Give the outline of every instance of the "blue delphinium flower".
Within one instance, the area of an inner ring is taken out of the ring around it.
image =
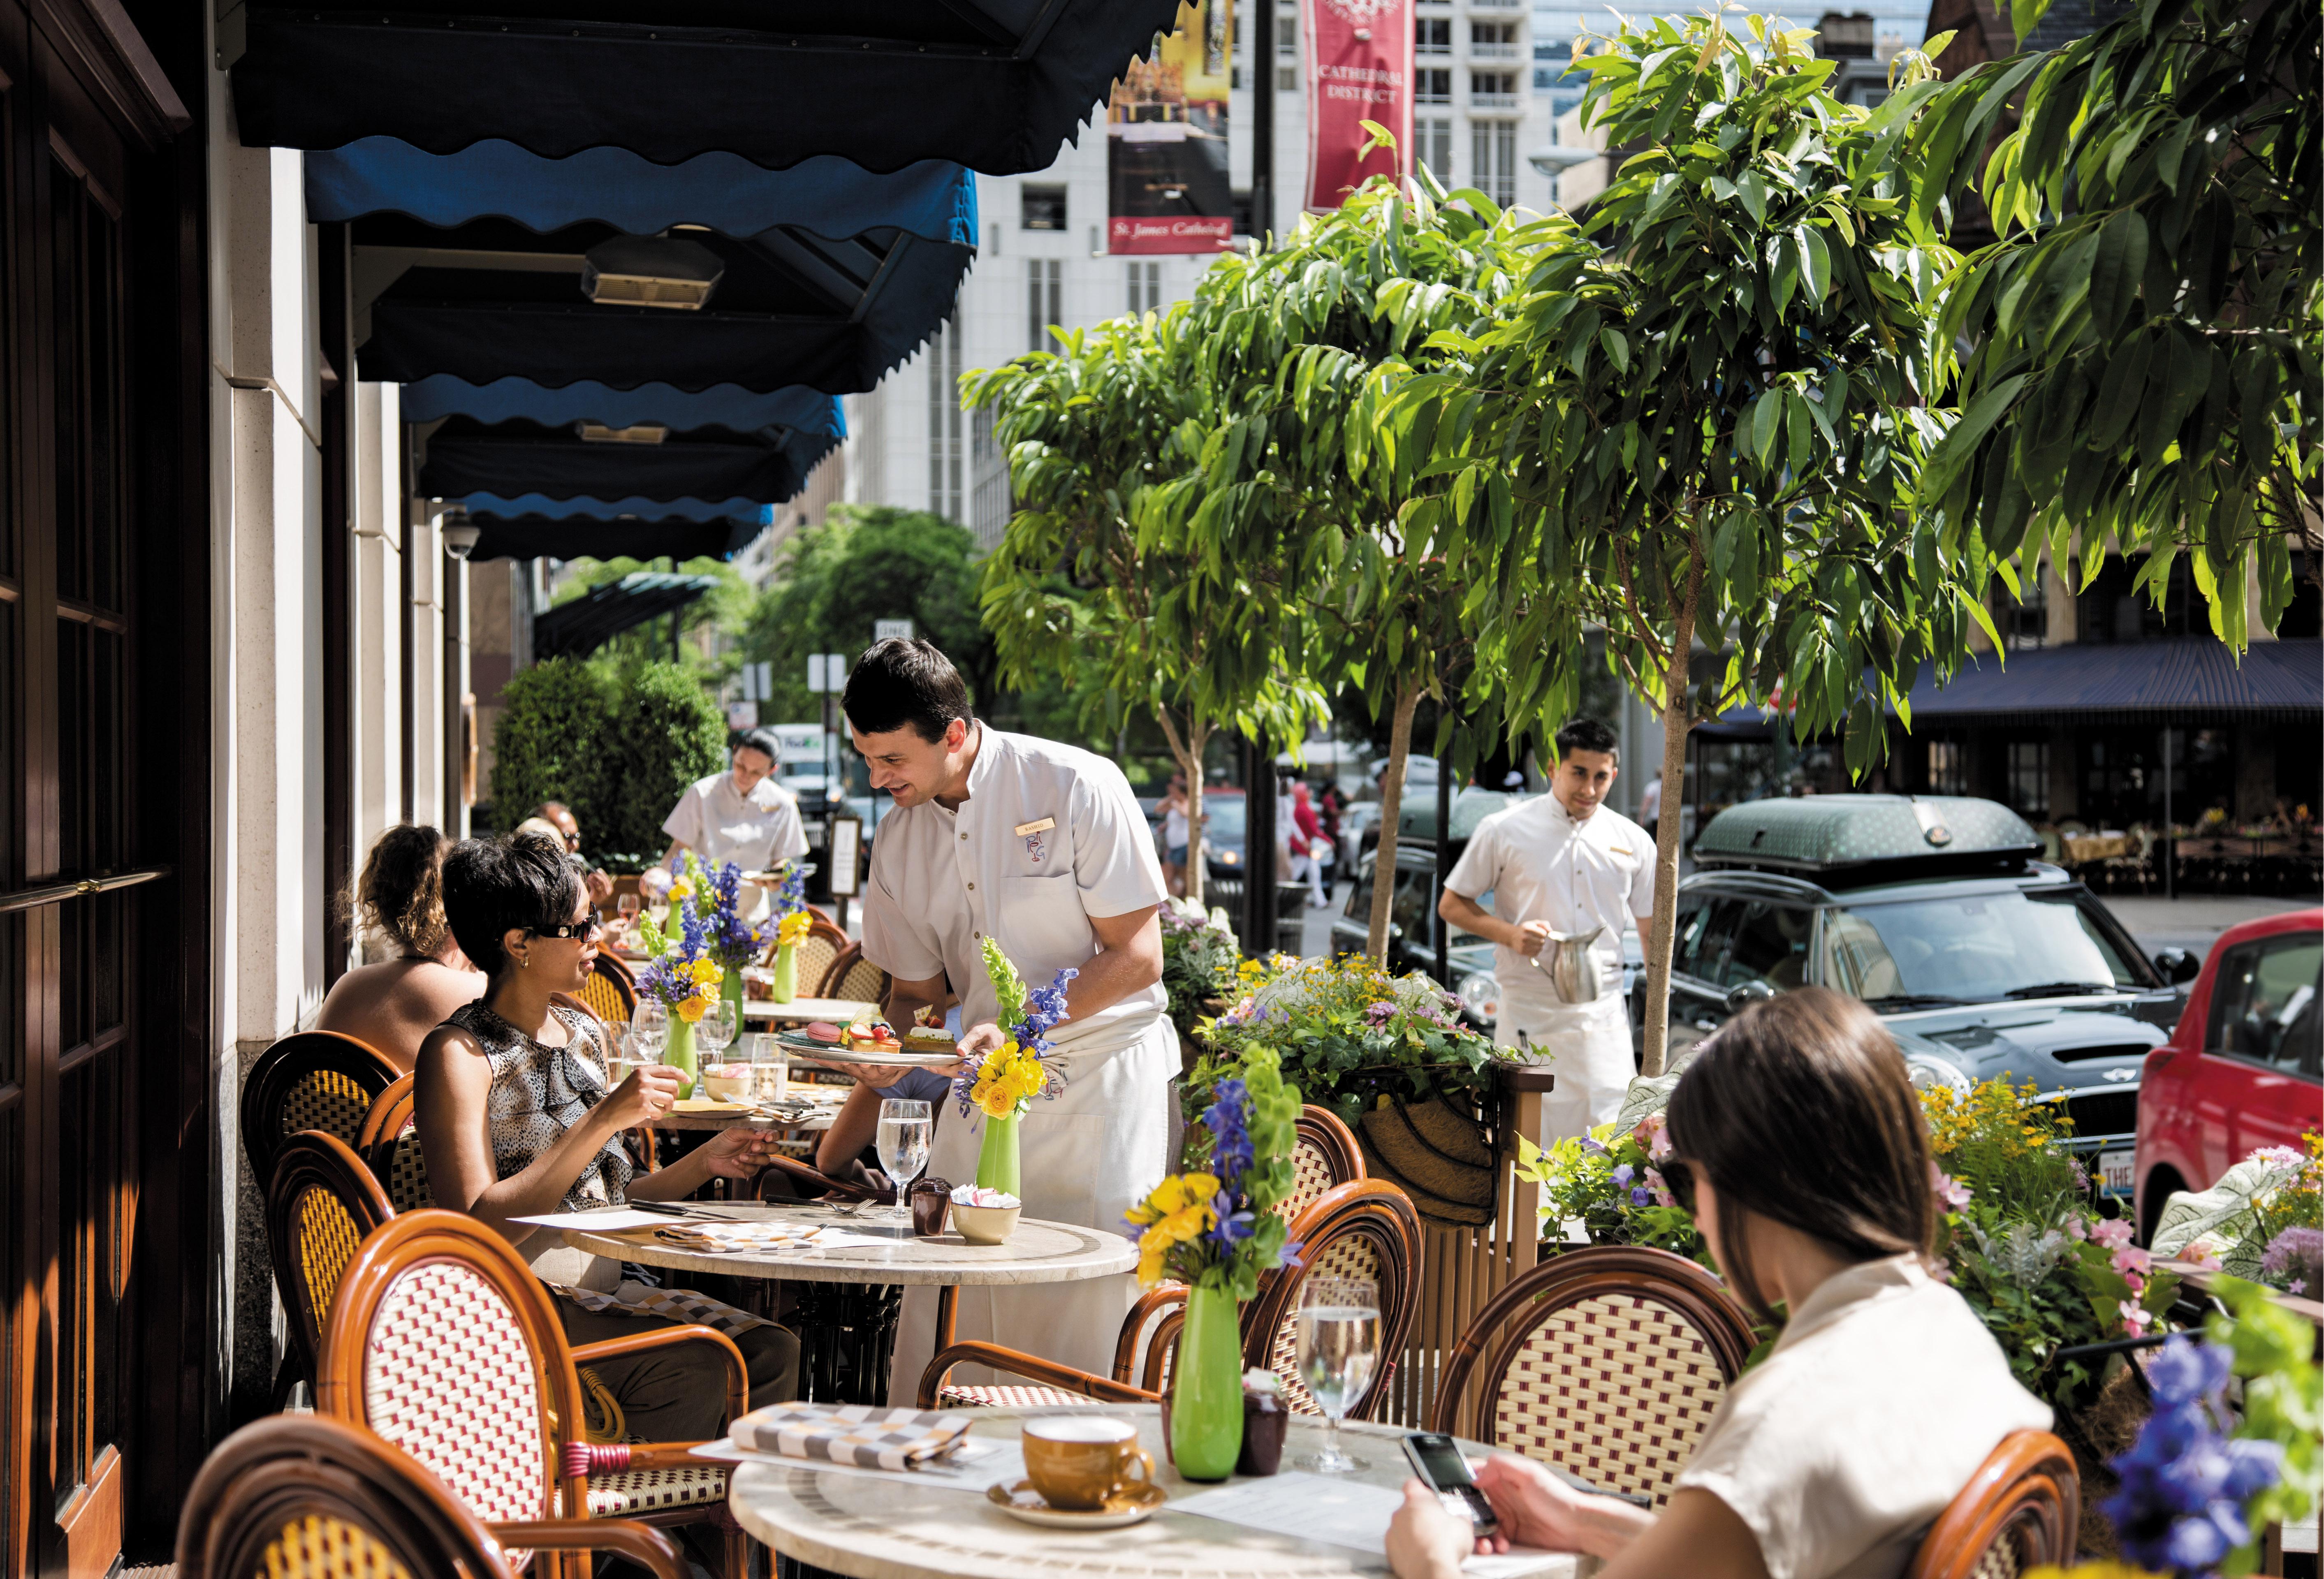
[[[2131,1448],[2109,1462],[2121,1479],[2121,1491],[2100,1506],[2116,1528],[2125,1556],[2144,1569],[2182,1576],[2208,1575],[2228,1554],[2251,1537],[2242,1504],[2279,1478],[2282,1448],[2276,1443],[2229,1440],[2220,1428],[2232,1357],[2227,1347],[2172,1336],[2151,1362],[2148,1374],[2156,1408]]]
[[[1203,1113],[1203,1120],[1213,1137],[1213,1171],[1228,1193],[1239,1193],[1241,1179],[1254,1162],[1254,1143],[1248,1129],[1249,1095],[1244,1083],[1236,1077],[1221,1080],[1214,1088],[1214,1103]]]
[[[1066,983],[1079,974],[1074,968],[1060,969],[1050,986],[1028,992],[1024,1017],[1012,1030],[1012,1038],[1019,1045],[1038,1054],[1048,1051],[1052,1046],[1046,1034],[1070,1016],[1066,1002]]]
[[[1643,1207],[1654,1205],[1654,1197],[1651,1190],[1643,1186],[1631,1188],[1629,1197],[1633,1205]]]
[[[1615,1166],[1610,1174],[1611,1182],[1617,1186],[1628,1186],[1635,1176],[1635,1170],[1632,1165],[1625,1163]]]

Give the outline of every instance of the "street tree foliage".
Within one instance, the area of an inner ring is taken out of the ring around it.
[[[1204,753],[1210,736],[1222,726],[1296,741],[1325,712],[1321,694],[1292,682],[1262,616],[1248,617],[1231,629],[1182,617],[1190,583],[1216,570],[1221,595],[1264,605],[1277,589],[1238,576],[1234,564],[1159,548],[1163,531],[1140,531],[1137,517],[1147,491],[1193,465],[1184,434],[1199,436],[1200,393],[1185,337],[1186,309],[1180,304],[1164,313],[1119,319],[1059,337],[1059,351],[1036,354],[963,378],[964,403],[990,409],[1010,465],[1015,510],[996,549],[982,562],[982,611],[1005,685],[1028,686],[1046,674],[1072,673],[1081,681],[1084,728],[1111,736],[1130,712],[1152,714],[1186,783],[1189,808],[1188,897],[1202,900]]]
[[[1308,217],[1274,251],[1220,258],[1198,287],[1187,328],[1203,390],[1193,469],[1154,488],[1147,514],[1157,549],[1198,557],[1204,568],[1163,625],[1166,640],[1213,623],[1228,642],[1279,648],[1297,673],[1325,691],[1350,684],[1392,723],[1380,826],[1396,827],[1415,711],[1424,695],[1448,701],[1473,669],[1476,623],[1466,574],[1465,523],[1416,536],[1406,528],[1404,507],[1426,479],[1413,467],[1367,464],[1368,386],[1379,375],[1435,366],[1434,337],[1482,332],[1493,302],[1517,288],[1527,267],[1515,243],[1521,226],[1479,191],[1406,190],[1376,177],[1332,213]],[[1367,951],[1384,958],[1393,884],[1375,882]],[[1486,484],[1485,514],[1506,526],[1513,505],[1506,478]],[[1243,598],[1226,571],[1278,590],[1264,601]],[[1498,731],[1509,722],[1495,716],[1480,725]]]
[[[1445,365],[1371,389],[1365,424],[1394,470],[1426,483],[1398,517],[1407,544],[1462,544],[1463,607],[1479,624],[1470,706],[1491,698],[1506,718],[1536,717],[1572,695],[1580,621],[1603,626],[1609,661],[1665,720],[1664,783],[1681,784],[1690,727],[1741,701],[1779,705],[1803,734],[1846,726],[1845,760],[1860,774],[1882,752],[1886,707],[1909,720],[1908,693],[1924,660],[1948,677],[1963,659],[1987,571],[1980,543],[1913,510],[1922,459],[1944,433],[1926,401],[1949,380],[1952,351],[1939,325],[1940,285],[1955,262],[1917,201],[1910,96],[1868,113],[1823,91],[1834,62],[1812,58],[1811,30],[1783,31],[1755,16],[1626,23],[1576,62],[1591,77],[1583,114],[1615,145],[1637,146],[1581,226],[1562,213],[1529,226],[1519,239],[1533,261],[1487,323],[1441,328],[1428,343]],[[1660,1069],[1666,1037],[1680,818],[1660,823],[1645,1040],[1648,1071]],[[1694,674],[1696,642],[1727,659]]]
[[[1900,96],[1924,107],[1912,134],[1929,167],[1919,213],[1977,183],[1999,239],[1965,259],[1950,284],[1943,331],[1971,341],[1955,399],[1964,413],[1925,471],[1921,495],[2027,575],[2043,543],[2063,574],[2079,562],[2085,586],[2110,549],[2146,557],[2139,579],[2160,607],[2176,556],[2184,552],[2219,637],[2240,651],[2254,614],[2272,630],[2294,594],[2289,537],[2314,547],[2324,490],[2317,330],[2324,300],[2319,225],[2319,13],[2312,0],[2142,0],[2119,20],[2063,47],[1981,65],[1953,84],[1916,83]],[[2017,0],[2021,37],[2047,0]],[[2015,110],[2018,120],[1996,143],[1992,134]]]

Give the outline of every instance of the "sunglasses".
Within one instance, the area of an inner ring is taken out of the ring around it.
[[[1692,1164],[1683,1159],[1671,1156],[1654,1165],[1661,1176],[1665,1186],[1680,1206],[1691,1214],[1695,1211],[1695,1179]]]
[[[546,938],[580,938],[602,930],[604,925],[602,911],[593,909],[586,919],[582,921],[540,927],[533,929],[535,936]]]

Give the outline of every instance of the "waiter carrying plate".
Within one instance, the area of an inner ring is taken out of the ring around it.
[[[1125,1214],[1167,1170],[1168,1082],[1179,1070],[1176,1036],[1166,1014],[1157,911],[1167,892],[1141,809],[1115,764],[1074,746],[992,729],[973,717],[964,680],[933,642],[889,639],[867,650],[850,676],[842,698],[854,747],[895,808],[878,821],[863,906],[863,955],[894,978],[888,1014],[897,1024],[945,999],[947,980],[963,999],[963,1056],[980,1059],[1004,1039],[981,946],[989,934],[1031,986],[1045,986],[1065,967],[1079,973],[1067,985],[1068,1019],[1048,1033],[1065,1087],[1055,1100],[1035,1100],[1020,1129],[1022,1193],[1025,1214],[1120,1234]],[[959,1290],[956,1336],[1004,1343],[1086,1371],[1108,1373],[1120,1323],[1135,1296],[1134,1279],[1125,1274],[1073,1284]],[[909,1406],[934,1348],[935,1289],[907,1289],[889,1390],[890,1405]],[[955,1104],[942,1113],[927,1170],[958,1185],[974,1177],[983,1115],[961,1116]]]
[[[1549,1065],[1555,1089],[1543,1099],[1544,1143],[1586,1134],[1591,1127],[1614,1120],[1636,1068],[1621,982],[1621,937],[1631,917],[1643,933],[1652,915],[1655,845],[1638,826],[1601,804],[1618,771],[1618,744],[1612,729],[1593,719],[1573,719],[1555,734],[1558,760],[1548,794],[1484,818],[1446,880],[1438,911],[1446,921],[1494,942],[1500,997],[1495,1039],[1501,1047],[1526,1047]],[[1477,901],[1489,893],[1490,913]]]

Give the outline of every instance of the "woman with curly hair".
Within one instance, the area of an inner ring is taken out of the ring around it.
[[[404,1072],[412,1070],[421,1041],[457,1009],[482,997],[487,980],[463,954],[449,928],[442,901],[441,866],[449,842],[434,827],[404,824],[385,830],[373,846],[348,901],[364,937],[389,956],[350,971],[335,983],[322,1005],[314,1028],[355,1037],[378,1050]]]

